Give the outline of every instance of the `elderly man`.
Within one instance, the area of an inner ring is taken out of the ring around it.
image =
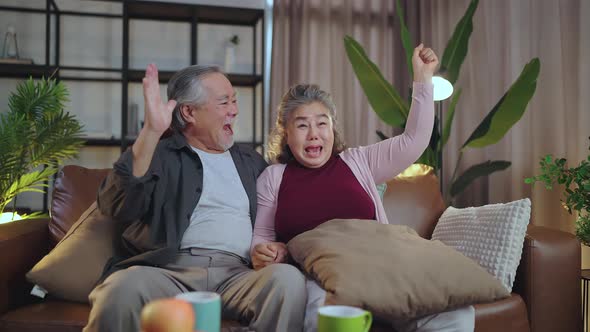
[[[221,295],[224,318],[239,320],[257,331],[301,331],[306,301],[305,278],[296,268],[285,264],[276,264],[258,271],[250,269],[249,249],[256,212],[256,178],[268,164],[253,150],[233,145],[233,125],[238,112],[235,92],[230,82],[215,66],[192,66],[175,73],[168,85],[168,103],[163,103],[160,96],[157,67],[153,64],[148,66],[143,83],[145,106],[145,125],[132,148],[123,153],[99,191],[98,202],[101,211],[119,221],[122,229],[122,242],[125,254],[112,259],[106,269],[106,279],[89,294],[92,307],[89,322],[84,331],[139,331],[139,314],[144,304],[152,300],[190,291],[215,291]],[[163,133],[171,127],[173,136],[160,140]]]

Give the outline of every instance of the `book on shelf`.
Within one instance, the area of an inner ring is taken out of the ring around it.
[[[0,58],[0,64],[27,64],[29,65],[34,64],[32,59],[16,58]]]

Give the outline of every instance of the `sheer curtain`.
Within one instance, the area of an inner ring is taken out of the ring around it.
[[[540,57],[541,69],[536,92],[525,114],[500,142],[487,148],[468,150],[464,155],[460,170],[487,160],[507,160],[513,162],[511,167],[471,186],[459,197],[458,203],[463,206],[502,202],[531,196],[533,207],[533,220],[535,224],[570,231],[574,229],[574,218],[561,209],[559,200],[561,190],[547,191],[539,184],[533,187],[524,184],[523,179],[537,173],[540,156],[550,153],[567,158],[569,162],[576,165],[588,155],[590,128],[590,34],[590,21],[586,18],[590,16],[590,2],[583,0],[556,1],[552,0],[495,0],[480,2],[473,20],[474,29],[470,41],[469,50],[457,83],[463,90],[457,109],[452,134],[444,154],[446,179],[450,177],[461,146],[484,117],[518,76],[526,63],[534,57]],[[433,45],[441,56],[448,39],[469,4],[469,0],[455,0],[435,1],[421,0],[412,4],[419,13],[422,40]]]
[[[382,71],[385,77],[391,82],[395,73],[396,85],[410,87],[403,52],[399,51],[400,44],[396,18],[394,18],[394,2],[389,0],[369,0],[365,1],[343,0],[279,0],[274,2],[273,44],[270,98],[271,108],[271,128],[276,118],[276,108],[284,92],[293,84],[305,82],[319,84],[321,88],[331,93],[337,106],[339,126],[342,130],[344,139],[349,146],[365,145],[379,141],[374,131],[378,129],[391,134],[391,128],[383,124],[371,109],[350,65],[345,51],[343,39],[345,35],[350,35],[364,47],[370,57]]]

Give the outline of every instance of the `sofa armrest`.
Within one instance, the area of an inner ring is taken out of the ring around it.
[[[535,332],[554,331],[580,331],[582,323],[581,304],[581,249],[580,244],[576,237],[572,234],[539,226],[529,225],[525,239],[521,261],[517,273],[514,287],[514,291],[522,296],[526,304],[531,331]]]
[[[49,247],[48,219],[34,219],[30,220],[18,221],[0,225],[0,314],[26,303],[31,302],[33,298],[29,293],[31,289],[31,284],[26,280],[25,275],[43,256],[47,254]]]

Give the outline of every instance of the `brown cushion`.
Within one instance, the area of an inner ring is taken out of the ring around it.
[[[89,169],[74,165],[67,165],[61,170],[55,182],[52,193],[51,214],[51,219],[48,225],[53,245],[60,241],[70,228],[96,199],[99,185],[111,170],[109,169]]]
[[[100,277],[107,260],[114,255],[114,245],[115,223],[112,219],[103,215],[99,210],[94,202],[84,213],[52,251],[34,266],[32,270],[27,273],[27,278],[32,282],[41,286],[51,294],[60,298],[83,303],[88,302],[88,296]]]
[[[410,227],[398,225],[384,225],[373,221],[336,219],[323,224],[312,230],[299,235],[288,243],[289,252],[308,274],[318,281],[327,292],[326,304],[341,304],[362,307],[371,311],[375,317],[385,320],[396,321],[415,318],[471,304],[488,302],[509,296],[509,294],[499,281],[474,262],[453,249],[437,241],[426,240],[420,237]]]
[[[384,208],[390,224],[408,225],[424,238],[430,238],[438,219],[445,209],[445,205],[439,187],[439,182],[431,167],[418,164],[414,164],[400,175],[387,183],[387,189],[384,195],[383,200]]]

